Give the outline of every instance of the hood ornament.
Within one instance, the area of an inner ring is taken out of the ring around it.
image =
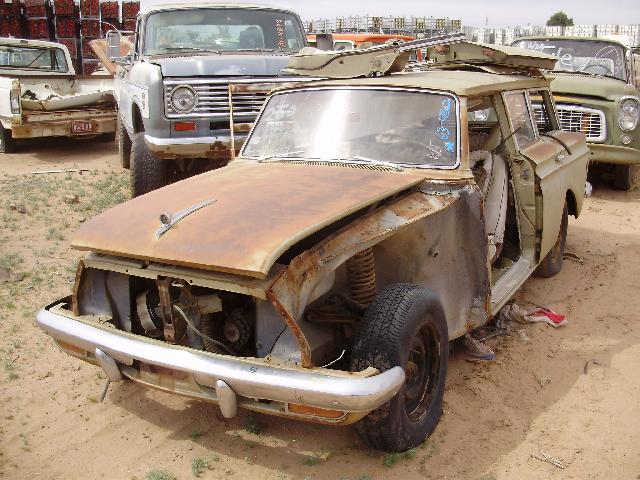
[[[161,225],[155,233],[156,239],[158,239],[181,220],[192,213],[215,202],[215,199],[209,199],[175,213],[162,213],[159,218]]]

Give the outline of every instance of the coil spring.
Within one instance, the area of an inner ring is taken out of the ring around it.
[[[353,300],[366,307],[372,302],[376,294],[376,288],[375,267],[373,249],[369,248],[355,255],[346,262],[347,274],[351,296]]]

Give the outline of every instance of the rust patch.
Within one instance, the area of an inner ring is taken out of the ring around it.
[[[293,317],[287,310],[272,291],[268,291],[267,296],[275,308],[282,317],[290,330],[296,339],[298,343],[301,355],[301,363],[304,368],[310,368],[314,366],[311,357],[310,348],[306,337]]]
[[[73,289],[72,298],[72,311],[74,315],[80,315],[79,307],[78,302],[78,296],[79,290],[82,280],[83,275],[85,270],[85,265],[83,260],[80,260],[76,272],[75,277],[75,281]]]

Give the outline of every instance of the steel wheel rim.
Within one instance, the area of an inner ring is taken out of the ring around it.
[[[409,349],[409,353],[405,370],[407,376],[404,389],[404,402],[406,414],[412,422],[420,421],[426,414],[432,401],[435,388],[439,380],[440,353],[439,344],[439,336],[433,325],[424,324],[412,339]]]

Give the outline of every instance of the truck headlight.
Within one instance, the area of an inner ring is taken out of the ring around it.
[[[627,131],[634,130],[638,124],[640,117],[640,103],[637,98],[633,97],[622,98],[619,107],[619,125],[621,129]]]
[[[170,99],[172,109],[178,113],[190,113],[195,107],[197,103],[197,98],[195,93],[191,87],[187,86],[178,86],[172,91]]]

